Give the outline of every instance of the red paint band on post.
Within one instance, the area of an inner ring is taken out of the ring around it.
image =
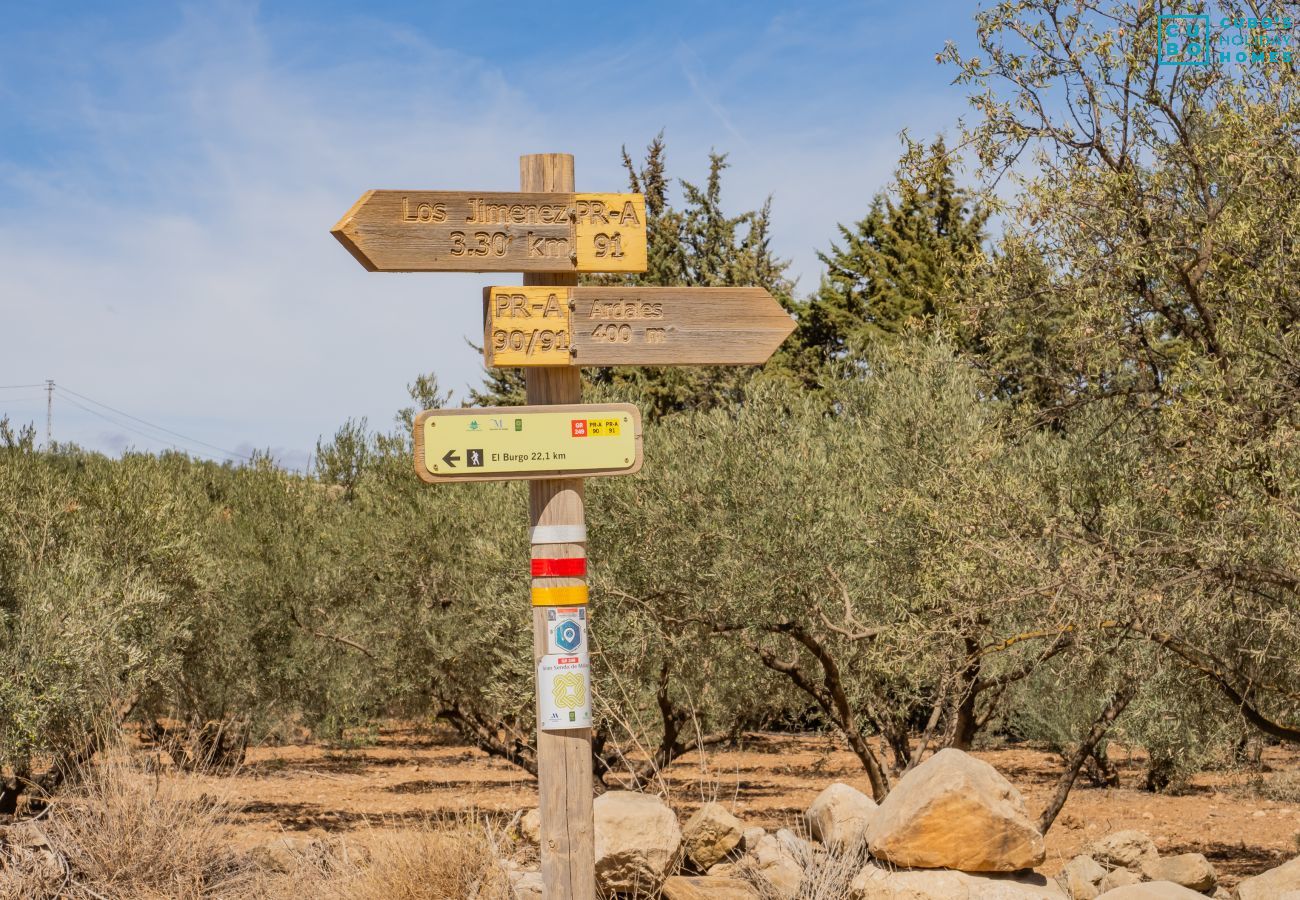
[[[575,557],[573,558],[535,558],[531,560],[531,576],[536,577],[585,577],[587,570],[587,560],[583,557]]]

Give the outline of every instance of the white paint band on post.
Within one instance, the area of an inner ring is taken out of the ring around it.
[[[585,543],[587,539],[586,525],[538,525],[530,528],[530,544],[564,544]]]

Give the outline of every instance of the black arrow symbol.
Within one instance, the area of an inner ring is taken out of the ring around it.
[[[454,463],[460,461],[460,457],[455,455],[455,449],[446,451],[448,452],[442,457],[442,461],[450,468],[455,468]]]

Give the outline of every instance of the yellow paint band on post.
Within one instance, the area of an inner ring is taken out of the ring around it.
[[[588,585],[577,585],[565,587],[532,587],[531,592],[532,606],[571,606],[584,605],[588,603]]]

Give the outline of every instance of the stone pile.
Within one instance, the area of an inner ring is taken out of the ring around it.
[[[595,800],[595,842],[597,883],[604,896],[659,896],[667,900],[791,900],[823,896],[825,872],[838,871],[834,896],[861,900],[1098,900],[1300,900],[1300,859],[1240,883],[1229,899],[1208,859],[1194,852],[1162,857],[1148,835],[1124,830],[1099,840],[1069,862],[1053,880],[1033,871],[1046,858],[1043,837],[1027,816],[1021,795],[991,766],[955,749],[944,749],[902,777],[881,804],[842,782],[827,787],[813,802],[803,817],[809,840],[785,828],[772,833],[746,826],[720,803],[706,803],[682,825],[661,798],[631,792],[611,791]],[[517,900],[541,900],[540,876],[518,869],[511,875]],[[537,843],[536,811],[516,817],[515,836]]]

